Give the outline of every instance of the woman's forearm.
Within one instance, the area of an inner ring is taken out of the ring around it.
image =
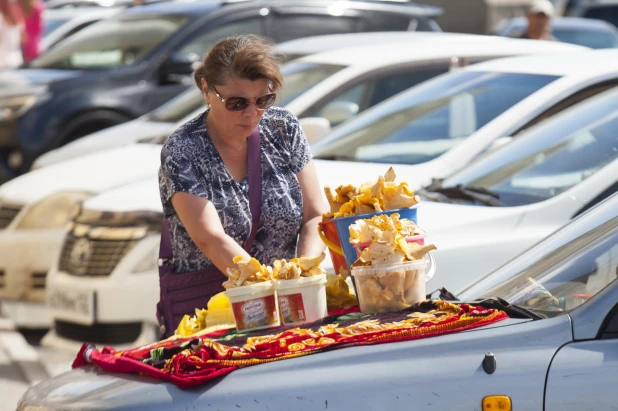
[[[249,260],[250,256],[236,241],[226,234],[222,234],[211,239],[208,244],[200,244],[199,247],[203,254],[213,263],[216,268],[224,274],[227,275],[226,270],[228,268],[234,267],[233,258],[240,255],[243,256],[245,260]]]
[[[325,247],[319,236],[317,229],[318,229],[318,224],[322,218],[321,216],[317,216],[305,222],[300,231],[297,252],[297,257],[306,256],[311,257],[320,255]]]

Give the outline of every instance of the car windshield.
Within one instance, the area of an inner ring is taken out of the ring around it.
[[[292,62],[285,65],[282,69],[282,73],[284,77],[284,87],[278,91],[276,105],[282,107],[284,107],[296,98],[302,94],[338,71],[342,70],[345,66],[332,65],[297,62]]]
[[[56,17],[52,18],[45,18],[44,21],[44,28],[43,37],[45,37],[70,20],[70,17]]]
[[[454,187],[460,185],[487,189],[498,195],[500,200],[508,206],[515,206],[531,204],[549,199],[567,190],[591,176],[603,167],[618,158],[618,110],[618,92],[613,91],[576,106],[533,128],[520,136],[504,150],[500,150],[493,155],[444,181],[443,187]]]
[[[142,59],[149,52],[190,20],[190,16],[174,15],[127,15],[100,21],[69,37],[53,49],[33,61],[29,66],[35,68],[47,68],[85,70],[104,69],[134,64]]]
[[[498,297],[547,317],[559,315],[570,311],[585,303],[618,278],[618,218],[615,213],[618,208],[618,196],[615,195],[575,220],[557,232],[460,293],[458,297],[461,301]]]
[[[177,123],[191,113],[205,104],[205,102],[200,91],[195,88],[193,88],[183,93],[161,106],[147,115],[147,119],[150,121],[159,122],[166,122]]]
[[[284,106],[296,97],[315,85],[330,75],[344,67],[337,66],[329,66],[309,64],[303,64],[288,68],[283,70],[284,80],[284,87],[278,91],[277,105]],[[149,121],[164,122],[177,122],[181,120],[192,112],[204,105],[204,100],[198,89],[192,89],[171,100],[154,111],[148,117]]]
[[[614,48],[618,47],[618,38],[610,32],[607,31],[578,29],[555,29],[551,32],[557,39],[564,42],[589,47],[595,49],[610,48]]]
[[[556,76],[492,72],[460,71],[444,75],[413,88],[378,105],[336,129],[327,140],[316,146],[315,153],[317,158],[354,160],[383,163],[418,164],[432,160],[459,144],[476,131],[525,98],[555,80]]]

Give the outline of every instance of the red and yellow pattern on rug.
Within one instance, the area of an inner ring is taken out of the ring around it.
[[[352,345],[367,345],[425,338],[483,326],[509,317],[503,311],[441,301],[428,300],[402,311],[369,316],[360,314],[332,315],[320,321],[306,325],[302,328],[280,328],[278,334],[267,334],[268,330],[245,335],[236,334],[234,330],[225,330],[197,337],[195,336],[179,339],[171,339],[125,351],[116,351],[110,347],[105,347],[100,351],[89,345],[84,344],[73,364],[73,368],[92,363],[105,370],[115,372],[140,373],[155,378],[173,382],[182,389],[192,387],[229,373],[238,368],[297,357]]]

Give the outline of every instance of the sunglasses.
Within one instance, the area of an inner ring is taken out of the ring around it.
[[[249,99],[242,97],[232,97],[224,99],[221,96],[214,86],[211,86],[215,92],[215,94],[220,101],[224,103],[227,110],[232,112],[241,111],[248,107],[250,103],[254,100],[257,109],[261,111],[265,110],[270,107],[275,103],[276,97],[276,93],[269,93],[259,97],[255,99]]]

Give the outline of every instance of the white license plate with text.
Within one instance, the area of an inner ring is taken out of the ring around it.
[[[93,324],[95,320],[95,291],[69,290],[48,290],[47,299],[48,306],[52,312],[54,318],[67,321],[75,322],[87,325]]]

